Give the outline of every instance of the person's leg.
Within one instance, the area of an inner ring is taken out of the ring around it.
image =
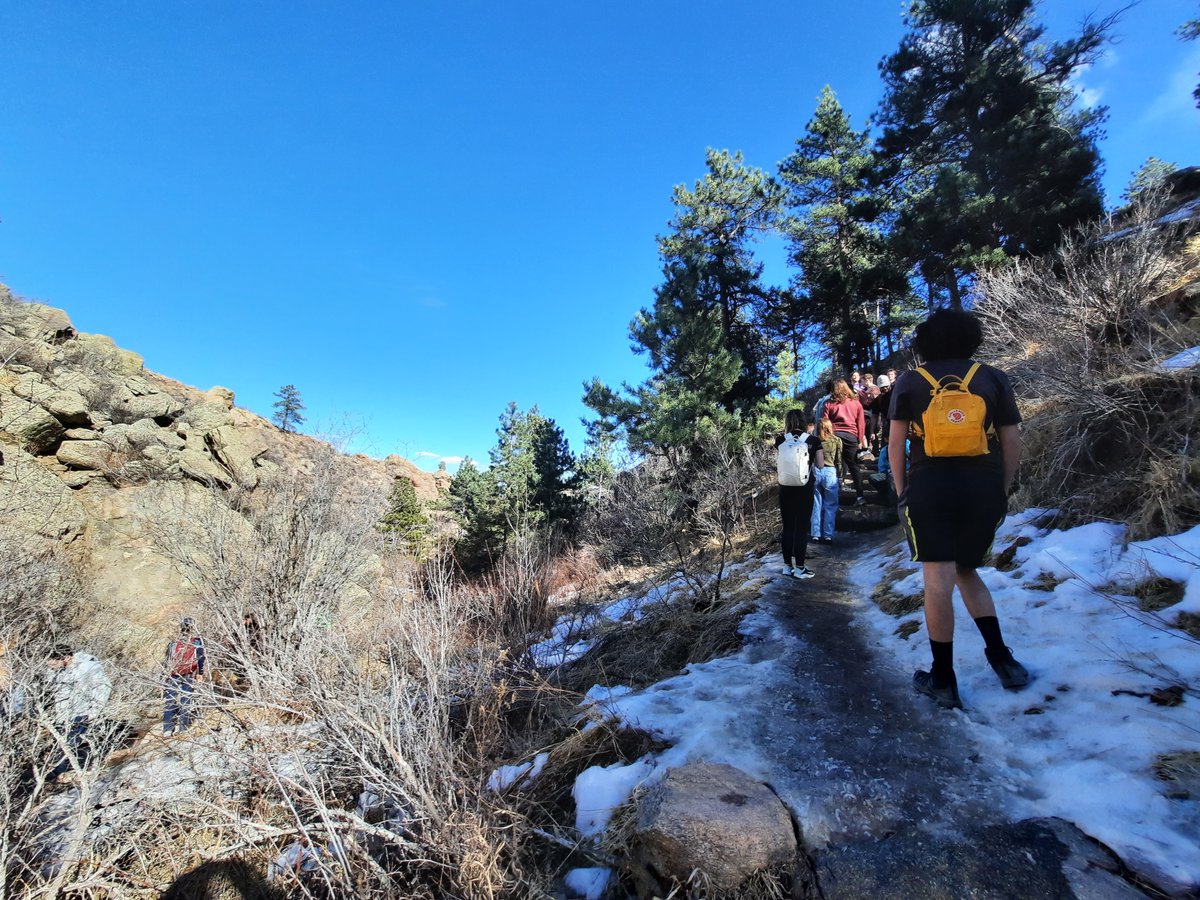
[[[822,537],[828,540],[832,540],[836,527],[836,518],[840,502],[840,490],[835,471],[831,469],[825,469],[826,474],[825,491],[825,501],[823,507]]]
[[[179,714],[179,695],[177,685],[177,679],[173,676],[169,676],[164,685],[164,697],[163,730],[164,735],[170,735],[174,731]]]
[[[185,731],[189,729],[193,719],[193,701],[194,681],[192,677],[182,677],[179,684],[179,731]]]
[[[954,619],[952,595],[956,579],[956,565],[952,562],[924,562],[923,567],[924,591],[924,611],[928,636],[931,641],[948,642],[953,641]]]
[[[795,532],[798,507],[797,487],[781,486],[780,491],[780,507],[782,524],[781,543],[781,550],[784,564],[789,567],[793,565],[793,546],[795,542]]]
[[[861,469],[857,457],[859,446],[857,440],[843,438],[843,457],[846,461],[848,471],[853,482],[857,498],[863,498],[864,492]]]
[[[996,609],[990,592],[975,568],[969,568],[956,564],[956,574],[955,579],[960,591],[964,604],[973,619],[977,620],[983,617],[996,617]]]
[[[822,486],[824,469],[819,469],[813,474],[814,490],[814,496],[812,512],[810,518],[809,536],[812,541],[820,538],[821,532],[822,511],[824,500]]]
[[[807,526],[810,521],[814,502],[815,483],[810,479],[809,485],[800,489],[801,493],[798,499],[798,520],[794,550],[795,566],[802,569],[805,565],[808,540],[808,533]]]

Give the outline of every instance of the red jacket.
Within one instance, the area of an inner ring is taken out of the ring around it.
[[[862,405],[856,398],[852,397],[846,400],[839,402],[828,401],[824,407],[823,416],[829,419],[835,432],[846,432],[853,433],[860,445],[864,438],[865,432],[865,419]]]

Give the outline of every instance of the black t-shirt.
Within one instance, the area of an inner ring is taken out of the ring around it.
[[[989,454],[972,457],[951,457],[931,459],[924,454],[923,440],[910,430],[910,461],[912,470],[925,465],[947,463],[959,465],[967,464],[990,468],[1003,469],[1003,462],[997,437],[991,430],[999,427],[1019,424],[1021,420],[1012,386],[1006,374],[999,369],[981,364],[968,386],[970,393],[982,397],[986,404],[985,430],[989,430]],[[888,414],[888,419],[919,423],[932,398],[932,386],[917,371],[907,371],[899,377],[893,389]],[[936,381],[950,374],[965,378],[973,360],[937,360],[923,366]]]

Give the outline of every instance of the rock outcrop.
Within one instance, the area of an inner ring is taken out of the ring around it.
[[[234,392],[220,385],[203,392],[145,369],[141,355],[119,348],[110,337],[78,333],[65,312],[39,304],[19,302],[0,284],[0,525],[12,540],[67,546],[80,571],[112,611],[134,630],[155,625],[165,610],[191,604],[193,590],[156,546],[154,537],[182,523],[163,512],[168,506],[185,517],[219,516],[219,492],[235,490],[253,493],[268,479],[291,472],[311,473],[342,465],[384,503],[397,475],[413,481],[422,500],[432,500],[447,486],[448,476],[427,474],[398,456],[382,460],[340,454],[325,443],[303,435],[283,432],[264,419],[236,406]],[[180,502],[162,505],[164,491]]]

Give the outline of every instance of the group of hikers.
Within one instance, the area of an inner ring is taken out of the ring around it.
[[[996,531],[1007,514],[1007,497],[1021,457],[1020,416],[1011,384],[1004,372],[971,359],[984,340],[981,325],[971,313],[949,309],[936,311],[915,329],[911,347],[921,365],[898,376],[893,369],[875,379],[870,373],[831,381],[812,418],[798,408],[787,413],[784,433],[776,436],[782,524],[783,574],[805,580],[816,576],[807,565],[808,542],[832,543],[842,476],[855,488],[857,506],[866,503],[860,460],[874,459],[902,523],[913,561],[921,563],[924,583],[924,612],[932,656],[931,668],[914,673],[913,687],[946,708],[962,708],[953,662],[953,592],[955,585],[984,640],[986,658],[1005,688],[1015,690],[1026,686],[1030,676],[1005,644],[992,597],[977,571],[989,554]]]
[[[47,781],[64,782],[86,765],[93,749],[88,735],[103,715],[113,693],[113,685],[101,661],[96,656],[59,641],[47,653],[45,672],[35,673],[28,681],[16,678],[6,654],[0,654],[0,710],[7,724],[36,719],[53,730],[58,749],[52,760],[47,761],[46,776]],[[191,616],[181,620],[178,633],[168,641],[162,658],[163,736],[181,734],[190,728],[194,717],[193,696],[197,681],[204,677],[207,663],[204,643]],[[41,698],[40,704],[31,695]]]

